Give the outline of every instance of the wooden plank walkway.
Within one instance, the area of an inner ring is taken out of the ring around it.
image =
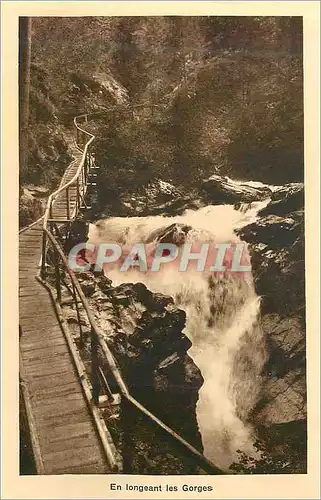
[[[54,305],[48,292],[36,278],[41,255],[42,235],[42,220],[19,234],[19,320],[22,333],[20,341],[20,359],[23,381],[28,393],[36,440],[43,467],[42,473],[47,474],[91,474],[111,472],[93,419],[73,362],[64,333],[59,323]],[[62,180],[61,185],[71,180],[75,173],[82,155],[80,151],[70,142],[75,160],[68,168]],[[54,217],[65,217],[66,209],[66,198],[63,192],[54,204]],[[72,200],[72,209],[75,205],[75,200]]]

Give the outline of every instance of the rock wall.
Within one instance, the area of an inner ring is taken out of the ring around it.
[[[306,472],[306,378],[304,220],[304,189],[302,184],[289,184],[273,191],[254,186],[243,198],[248,186],[235,189],[221,203],[229,204],[233,201],[235,208],[245,213],[251,207],[251,200],[266,198],[267,203],[254,222],[236,231],[240,238],[249,244],[256,291],[261,298],[262,323],[269,350],[269,358],[265,368],[263,389],[258,403],[252,412],[251,419],[259,432],[259,439],[268,458],[257,462],[257,472],[282,472],[285,462],[287,472]],[[191,343],[182,333],[185,323],[185,313],[175,307],[172,298],[150,292],[143,284],[124,284],[115,289],[105,277],[93,278],[87,274],[81,277],[83,288],[134,395],[148,408],[201,450],[201,441],[197,426],[195,411],[199,391],[203,381],[197,368],[187,353]],[[122,416],[131,414],[130,418],[121,419],[121,438],[127,470],[134,473],[195,473],[195,467],[189,464],[168,445],[162,445],[162,436],[127,407]],[[179,242],[191,228],[173,224],[152,235],[160,242]],[[178,200],[176,190],[167,195],[168,208]],[[163,210],[156,196],[149,205],[149,210]],[[136,213],[135,207],[128,207],[130,216]],[[146,193],[144,211],[148,206],[148,193]],[[77,229],[81,240],[86,233]],[[190,203],[194,202],[194,193],[188,197]],[[74,311],[72,322],[77,319]]]
[[[293,459],[294,472],[304,472],[306,468],[306,418],[307,414],[306,393],[306,343],[305,320],[305,273],[304,250],[304,214],[303,210],[304,188],[302,184],[289,184],[274,192],[268,205],[259,214],[258,220],[238,232],[241,238],[248,242],[252,257],[252,264],[257,293],[261,296],[262,322],[269,347],[270,356],[266,368],[267,381],[260,401],[253,414],[253,418],[261,427],[261,436],[271,449],[271,442],[276,439],[279,443],[273,447],[290,460]]]
[[[82,288],[88,299],[97,321],[119,365],[126,382],[132,395],[149,410],[202,452],[201,438],[197,426],[195,409],[198,398],[198,392],[203,382],[200,372],[186,352],[192,344],[182,332],[185,325],[185,313],[174,305],[172,298],[161,294],[152,293],[141,283],[133,284],[127,283],[114,288],[109,279],[102,275],[96,276],[90,273],[78,274]],[[173,441],[169,441],[157,427],[150,423],[124,401],[120,409],[119,418],[116,424],[119,444],[122,450],[125,473],[169,474],[198,474],[198,468]],[[75,324],[77,320],[76,312],[69,303],[64,306],[67,320],[70,324]],[[82,321],[86,326],[86,319],[82,314]],[[87,338],[87,349],[91,340]]]

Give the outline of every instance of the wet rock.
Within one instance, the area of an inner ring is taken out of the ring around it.
[[[256,222],[241,229],[238,233],[241,238],[249,242],[249,246],[256,290],[261,297],[262,324],[269,349],[269,359],[265,369],[267,379],[262,390],[262,396],[254,413],[255,421],[264,427],[305,420],[306,416],[306,349],[305,328],[305,277],[304,248],[304,213],[302,209],[303,189],[301,184],[285,185],[273,194],[271,203],[260,212],[260,216]]]
[[[174,299],[170,296],[166,296],[160,293],[153,293],[152,297],[147,298],[145,302],[147,308],[151,311],[160,311],[164,310],[167,306],[175,304],[174,303]]]
[[[168,226],[158,229],[151,233],[147,239],[146,238],[146,243],[150,243],[154,241],[158,243],[169,243],[174,244],[180,246],[186,241],[186,237],[188,233],[192,228],[191,226],[178,223],[175,223]]]
[[[306,369],[305,346],[305,331],[299,316],[292,316],[284,318],[277,314],[268,314],[263,317],[262,325],[266,334],[270,353],[270,357],[266,369],[268,380],[262,392],[261,408],[258,414],[257,418],[260,423],[264,423],[265,425],[292,421],[306,418]]]
[[[86,297],[88,297],[92,295],[95,291],[96,287],[95,283],[89,280],[81,280],[80,285]]]
[[[299,367],[290,371],[280,378],[274,377],[269,379],[266,385],[263,397],[264,405],[258,416],[257,421],[269,425],[279,423],[289,422],[306,418],[306,385],[305,378],[302,374],[302,371]]]
[[[186,317],[185,312],[174,307],[173,307],[171,311],[165,311],[159,315],[152,314],[147,310],[143,313],[140,321],[129,340],[133,345],[143,344],[144,348],[147,344],[150,352],[152,348],[155,352],[155,356],[163,355],[164,348],[167,348],[166,342],[174,342],[181,336],[181,332],[185,325],[185,321]],[[156,352],[158,348],[160,352]]]
[[[112,281],[104,275],[102,274],[98,275],[100,276],[96,276],[96,280],[95,280],[98,287],[101,291],[102,293],[106,294],[110,293]]]
[[[276,314],[265,314],[262,320],[262,326],[268,335],[268,340],[271,345],[271,355],[268,366],[270,371],[277,376],[281,376],[289,370],[302,354],[302,348],[305,342],[305,333],[302,327],[302,324],[298,316],[290,316],[283,318]]]
[[[251,255],[251,261],[256,290],[261,297],[261,310],[263,314],[268,313],[277,313],[283,316],[299,311],[303,320],[305,313],[305,287],[304,282],[305,278],[304,247],[304,243],[303,236],[298,237],[292,244],[291,235],[283,235],[282,242],[286,241],[289,245],[282,247],[277,247],[272,240],[272,245],[264,243],[250,243],[249,247]]]
[[[86,297],[90,297],[95,291],[96,287],[96,283],[94,279],[92,279],[92,275],[88,272],[77,272],[76,276],[78,280],[83,292]]]
[[[169,210],[175,211],[177,209],[188,200],[185,200],[182,191],[173,185],[160,179],[156,179],[155,181],[149,183],[146,187],[142,187],[137,194],[123,195],[120,201],[121,201],[122,210],[125,215],[156,215],[168,213]]]
[[[157,178],[155,181],[151,182],[146,186],[141,187],[137,192],[133,192],[122,194],[119,199],[117,195],[117,200],[107,205],[97,214],[97,218],[103,218],[102,211],[105,217],[110,216],[129,216],[174,215],[181,215],[186,209],[197,210],[205,205],[203,198],[197,188],[188,190],[185,188],[177,187],[172,184]],[[123,173],[128,177],[128,169]],[[132,170],[131,175],[136,176]]]
[[[298,239],[293,246],[287,248],[272,250],[266,246],[260,249],[256,245],[252,251],[252,265],[254,270],[256,290],[261,297],[262,323],[265,333],[269,350],[269,360],[266,366],[267,381],[264,385],[255,418],[260,423],[266,425],[297,420],[306,417],[306,354],[305,321],[304,251],[302,239]]]
[[[286,218],[274,215],[269,215],[261,218],[257,221],[236,232],[242,239],[250,243],[259,243],[268,245],[270,249],[281,248],[293,244],[302,233],[303,232],[304,222],[303,213],[292,213],[291,216],[286,217]]]
[[[176,307],[171,297],[149,291],[143,283],[125,283],[113,288],[108,280],[105,284],[101,277],[91,277],[98,284],[96,293],[88,299],[97,321],[114,355],[133,396],[157,416],[200,450],[202,446],[196,418],[196,406],[198,398],[198,392],[203,383],[202,376],[187,352],[192,344],[183,332],[186,318],[185,312]],[[131,407],[127,407],[125,400],[122,404],[120,428],[125,468],[130,473],[179,474],[198,473],[197,465],[191,463],[177,449],[173,443],[164,438],[164,434],[151,424]],[[75,311],[69,312],[69,321],[75,321]],[[102,293],[105,285],[109,295]],[[105,363],[100,352],[102,366]],[[106,375],[110,372],[106,364]]]
[[[296,211],[301,210],[304,204],[304,185],[301,183],[290,183],[277,190],[272,194],[270,203],[262,210],[260,211],[259,215],[264,216],[272,214],[280,216],[285,216],[291,213]]]
[[[187,210],[197,210],[205,206],[205,203],[202,199],[197,192],[193,192],[188,195],[184,196],[180,196],[175,199],[159,205],[157,205],[150,209],[146,215],[181,215]]]
[[[141,284],[136,284],[136,285],[129,283],[125,283],[113,288],[112,293],[114,299],[117,302],[124,305],[128,305],[132,302],[136,300],[143,302],[151,293],[146,287],[145,285]]]
[[[201,189],[205,194],[207,200],[215,204],[226,204],[224,203],[232,204],[241,202],[242,203],[249,203],[251,202],[265,199],[271,196],[272,191],[267,187],[254,187],[245,183],[244,184],[236,182],[231,179],[217,175],[213,175],[202,183]]]
[[[141,302],[145,303],[152,297],[153,293],[149,290],[147,288],[143,283],[136,283],[134,284],[126,284],[122,286],[128,287],[127,288],[128,292],[126,293],[130,293],[134,292],[137,299]]]

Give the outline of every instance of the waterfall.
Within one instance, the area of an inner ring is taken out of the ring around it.
[[[183,273],[174,265],[163,265],[159,272],[141,272],[135,269],[122,273],[117,269],[109,270],[108,275],[116,286],[125,282],[143,282],[151,291],[164,293],[173,297],[178,307],[184,309],[187,317],[184,332],[193,344],[188,353],[200,370],[205,381],[199,393],[199,400],[197,406],[197,418],[204,449],[204,454],[218,466],[225,470],[238,458],[237,449],[254,456],[255,430],[250,423],[250,412],[258,401],[262,382],[261,372],[266,360],[265,342],[260,324],[260,300],[256,294],[251,277],[215,276],[208,272],[197,272],[192,268]],[[225,243],[239,241],[233,230],[255,220],[258,211],[266,205],[269,200],[251,204],[245,211],[236,211],[232,205],[208,206],[195,211],[188,211],[181,216],[167,217],[162,216],[102,219],[95,224],[90,225],[89,242],[96,244],[111,242],[117,242],[125,246],[140,242],[150,241],[155,231],[174,223],[185,224],[191,227],[186,241]]]

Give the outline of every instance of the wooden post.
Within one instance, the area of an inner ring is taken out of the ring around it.
[[[89,169],[90,159],[90,151],[88,147],[87,150],[85,158],[85,165],[84,163],[85,171],[85,182],[87,179],[87,174]]]
[[[85,167],[86,161],[86,157],[85,155],[84,163],[81,170],[81,183],[82,193],[84,194],[85,178]]]
[[[116,399],[115,398],[114,395],[112,391],[105,375],[102,368],[100,366],[99,369],[100,376],[103,382],[103,386],[104,390],[106,393],[109,401],[112,402]]]
[[[85,194],[86,178],[87,163],[88,149],[87,151],[84,159],[83,170],[83,191]]]
[[[99,401],[100,386],[99,379],[99,372],[98,349],[98,341],[96,332],[91,328],[91,373],[92,391],[93,399],[94,403],[98,405]]]
[[[42,242],[42,250],[41,269],[41,276],[44,281],[46,277],[46,271],[45,267],[46,263],[46,235],[45,231],[43,231]]]
[[[76,213],[80,208],[80,189],[79,180],[79,176],[77,177],[76,186]]]
[[[53,223],[53,228],[55,229],[56,237],[59,241],[62,247],[63,247],[64,243],[64,241],[61,233],[57,224],[58,223]]]
[[[55,249],[53,249],[54,254],[55,268],[55,279],[56,283],[57,299],[58,303],[61,303],[61,289],[60,276],[59,261],[59,257],[57,254]]]
[[[70,211],[69,194],[69,187],[67,187],[66,190],[66,198],[67,214],[67,219],[71,220],[70,219]]]
[[[80,348],[83,348],[84,346],[84,340],[82,327],[81,322],[79,307],[77,293],[76,295],[76,291],[73,281],[72,283],[73,297],[74,297],[76,308],[77,315],[77,319],[79,327],[80,336],[79,338],[80,340],[79,345],[80,343]]]

